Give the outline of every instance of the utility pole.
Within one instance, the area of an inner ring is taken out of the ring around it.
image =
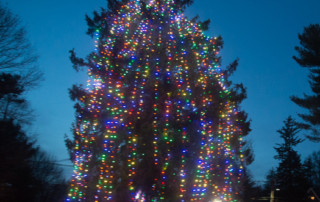
[[[274,189],[272,189],[270,195],[270,202],[274,202]]]
[[[272,187],[270,195],[270,202],[275,202],[274,193],[275,191]]]
[[[276,182],[274,178],[272,181],[271,188],[270,198],[270,202],[275,202],[275,186]]]

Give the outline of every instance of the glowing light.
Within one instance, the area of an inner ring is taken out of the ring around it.
[[[115,200],[117,190],[126,190],[131,201],[138,202],[146,201],[146,193],[151,193],[151,202],[171,200],[168,195],[173,192],[180,201],[203,201],[209,198],[217,198],[213,202],[237,202],[233,188],[240,181],[243,159],[241,148],[242,140],[237,114],[236,103],[232,101],[230,92],[222,70],[219,68],[217,38],[205,37],[198,23],[191,22],[176,8],[174,0],[131,0],[116,11],[108,15],[96,31],[95,50],[89,57],[90,63],[87,86],[77,106],[77,120],[75,124],[74,173],[71,181],[68,201],[111,201]],[[152,187],[143,188],[139,182],[144,175],[148,175],[148,184]],[[146,163],[149,167],[141,172],[142,163]],[[145,170],[151,170],[158,173],[149,174]],[[239,144],[236,148],[231,142]],[[107,27],[109,32],[102,29]]]

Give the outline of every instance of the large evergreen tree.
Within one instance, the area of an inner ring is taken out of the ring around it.
[[[305,95],[301,98],[294,96],[291,98],[293,102],[309,111],[309,114],[299,114],[302,119],[306,122],[304,125],[306,129],[308,129],[312,132],[307,136],[310,140],[320,142],[320,24],[312,24],[305,28],[303,33],[299,34],[300,44],[301,46],[294,47],[298,53],[298,56],[293,57],[296,61],[300,65],[309,69],[310,73],[309,77],[309,81],[313,95]]]
[[[244,191],[240,188],[244,166],[252,161],[252,154],[242,138],[250,131],[246,113],[239,109],[239,105],[246,96],[245,89],[241,84],[233,85],[228,79],[237,67],[237,60],[224,70],[220,69],[220,58],[217,54],[223,45],[220,37],[212,38],[205,36],[203,32],[208,26],[209,21],[201,22],[196,19],[188,20],[183,14],[184,8],[193,2],[189,0],[124,0],[115,1],[108,0],[108,8],[95,13],[93,18],[87,17],[89,28],[87,33],[96,39],[96,48],[86,59],[78,58],[73,50],[71,53],[71,60],[76,70],[87,67],[90,78],[87,87],[75,86],[70,90],[71,98],[77,101],[76,106],[77,118],[74,128],[73,139],[66,142],[75,166],[74,175],[71,181],[68,201],[114,201],[118,202],[135,201],[210,201],[216,199],[227,201],[238,201],[238,196]]]
[[[295,120],[289,117],[284,121],[284,125],[281,129],[277,131],[280,135],[283,140],[283,143],[279,144],[275,147],[277,154],[275,157],[275,159],[279,160],[279,164],[273,176],[275,178],[269,180],[274,188],[280,189],[276,194],[276,198],[280,198],[280,201],[287,202],[297,202],[308,201],[307,192],[310,185],[306,176],[305,169],[301,161],[300,156],[294,147],[303,141],[297,135],[300,130],[300,126]]]

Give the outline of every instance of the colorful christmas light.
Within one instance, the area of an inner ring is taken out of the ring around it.
[[[67,201],[117,201],[116,194],[124,189],[128,196],[128,201],[211,201],[216,200],[237,202],[236,184],[240,182],[243,157],[241,153],[241,130],[238,126],[241,121],[237,119],[237,107],[230,97],[230,93],[219,65],[217,39],[204,36],[199,23],[190,22],[175,6],[174,0],[133,0],[105,19],[110,32],[106,37],[102,36],[101,29],[96,29],[96,50],[91,56],[91,66],[88,71],[89,78],[85,96],[79,98],[81,108],[75,127],[74,172]],[[152,156],[152,169],[156,172],[150,188],[140,184],[142,162],[146,161],[147,156]],[[174,194],[170,193],[170,189],[178,190]],[[144,151],[140,148],[152,148]]]

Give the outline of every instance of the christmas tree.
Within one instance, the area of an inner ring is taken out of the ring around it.
[[[220,58],[217,54],[222,46],[221,38],[206,37],[203,32],[207,27],[208,21],[200,22],[196,18],[189,20],[183,14],[184,8],[193,2],[189,0],[124,0],[116,1],[108,0],[108,9],[93,13],[95,18],[86,17],[89,26],[88,33],[95,38],[95,49],[86,60],[78,58],[71,50],[71,59],[76,70],[83,66],[88,68],[89,81],[86,87],[74,86],[70,91],[72,99],[77,100],[76,108],[77,116],[72,140],[67,140],[67,145],[70,149],[71,157],[74,162],[74,172],[67,201],[113,201],[117,202],[136,201],[238,201],[239,187],[248,150],[245,151],[243,138],[250,131],[246,113],[239,110],[239,104],[245,97],[243,85],[236,85],[231,88],[232,83],[227,79],[237,67],[237,60],[223,71],[220,67]]]

